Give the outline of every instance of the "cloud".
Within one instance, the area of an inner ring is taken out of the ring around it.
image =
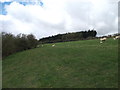
[[[105,35],[111,33],[116,33],[118,30],[117,25],[118,25],[117,21],[118,17],[117,14],[118,16],[117,8],[118,10],[117,4],[117,0],[113,2],[112,0],[101,1],[99,0],[98,1],[97,3],[96,0],[52,0],[42,0],[44,4],[43,8],[39,5],[38,4],[34,5],[23,5],[18,2],[14,2],[14,0],[10,5],[6,5],[5,8],[7,12],[7,15],[0,15],[0,24],[2,27],[1,29],[0,27],[0,31],[4,31],[13,33],[14,34],[23,33],[27,34],[32,33],[38,38],[40,38],[57,34],[62,33],[70,32],[74,32],[78,31],[91,29],[94,28],[97,30],[99,36],[100,35]]]
[[[14,0],[0,0],[0,2],[9,2]]]
[[[29,5],[25,6],[16,2],[11,3],[10,5],[6,6],[6,9],[8,14],[6,16],[2,15],[1,14],[1,18],[3,18],[3,20],[1,20],[4,28],[3,29],[4,31],[11,32],[15,34],[22,33],[27,33],[25,34],[31,33],[36,34],[36,32],[39,33],[38,38],[41,37],[48,36],[50,35],[59,33],[59,29],[61,32],[61,29],[64,30],[64,24],[66,23],[65,19],[67,19],[64,17],[67,17],[67,14],[65,14],[56,10],[50,9],[52,10],[48,10],[45,6],[45,8],[40,7],[42,6],[36,5]]]

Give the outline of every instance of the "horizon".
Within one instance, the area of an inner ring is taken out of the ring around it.
[[[35,35],[31,33],[27,34],[21,33],[16,34],[16,35],[10,32],[1,32],[4,33],[11,34],[16,37],[17,35],[21,34],[22,36],[22,34],[26,35],[30,35],[31,34],[35,36],[35,39],[40,40],[41,39],[50,37],[60,35],[71,33],[84,32],[82,31],[78,31],[76,32],[72,32],[60,33],[53,35],[48,36],[40,38],[36,38],[36,36]],[[118,33],[114,33],[105,35],[97,35],[97,33],[95,37],[97,38],[104,37],[110,36],[108,35],[114,36],[115,34],[115,36],[120,34],[119,31]],[[90,31],[94,30],[95,31],[97,30],[91,29]],[[89,30],[85,30],[83,31],[87,31]]]

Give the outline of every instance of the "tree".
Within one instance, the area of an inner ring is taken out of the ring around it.
[[[37,39],[35,39],[35,36],[31,34],[30,33],[27,37],[28,41],[28,48],[35,48],[36,47],[38,43]]]
[[[34,48],[36,47],[38,43],[37,39],[35,39],[35,36],[31,34],[27,35],[23,34],[19,34],[16,36],[12,35],[14,34],[8,33],[3,32],[2,35],[2,56],[5,57],[16,52],[25,50],[29,49]]]
[[[16,52],[15,47],[16,49],[15,42],[15,38],[12,34],[8,33],[10,34],[4,33],[3,32],[2,39],[2,53],[3,57],[13,53]]]

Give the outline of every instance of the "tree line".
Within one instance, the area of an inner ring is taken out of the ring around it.
[[[23,34],[19,34],[16,36],[12,35],[14,34],[2,32],[2,56],[3,58],[14,53],[25,50],[35,48],[37,46],[38,42],[38,41],[33,34],[29,34],[27,35]]]
[[[97,33],[95,30],[90,30],[86,31],[76,32],[70,33],[60,34],[53,36],[51,36],[44,38],[39,39],[39,43],[45,44],[43,43],[53,43],[60,42],[73,41],[81,40],[90,39],[96,37]]]
[[[53,36],[44,38],[37,40],[33,34],[27,34],[29,35],[24,34],[20,34],[16,35],[16,36],[10,33],[2,32],[2,56],[3,58],[14,53],[19,52],[24,50],[33,49],[31,48],[36,48],[38,44],[51,43],[61,42],[72,41],[79,40],[83,40],[96,37],[97,32],[94,30],[89,30],[87,31],[76,32],[70,33],[60,34]]]

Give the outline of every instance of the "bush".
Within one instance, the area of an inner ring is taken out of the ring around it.
[[[36,47],[38,43],[37,39],[35,39],[35,36],[31,34],[27,35],[23,34],[19,34],[16,36],[12,35],[14,34],[2,32],[2,54],[3,58],[7,56],[16,52],[25,50],[29,49],[34,48]]]

